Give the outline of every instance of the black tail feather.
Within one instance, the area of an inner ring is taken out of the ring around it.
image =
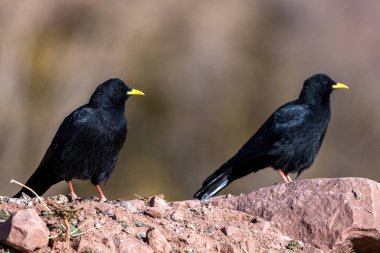
[[[229,177],[231,176],[233,167],[229,164],[225,163],[217,170],[204,181],[201,188],[194,195],[194,197],[201,200],[210,198],[216,194],[224,188],[230,183],[234,180]]]
[[[28,180],[25,185],[32,189],[33,190],[40,196],[44,194],[51,186],[59,182],[59,181],[61,181],[54,178],[50,176],[52,175],[46,175],[47,173],[43,170],[39,170],[37,169],[34,173]],[[13,196],[13,198],[17,198],[21,197],[23,192],[29,196],[31,197],[35,197],[35,195],[29,190],[24,187],[18,192],[18,193]]]

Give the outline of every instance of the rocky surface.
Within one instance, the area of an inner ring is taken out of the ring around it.
[[[265,188],[243,196],[230,198],[226,201],[219,199],[211,200],[212,204],[219,207],[238,210],[248,214],[259,216],[268,221],[281,231],[293,238],[307,243],[326,251],[331,250],[335,252],[348,252],[352,247],[358,252],[380,252],[380,184],[366,179],[358,178],[342,178],[340,179],[318,179],[298,181],[287,185],[281,184],[273,187]]]
[[[3,241],[5,244],[10,246],[23,252],[29,252],[48,245],[48,241],[49,231],[46,225],[37,214],[36,210],[32,209],[23,209],[18,211],[17,211],[15,215],[9,218],[7,221],[0,224],[0,241]]]
[[[48,212],[44,206],[36,199],[12,199],[0,196],[0,228],[11,222],[24,209],[34,209],[49,229],[50,240],[48,245],[41,245],[36,252],[62,252],[164,252],[275,252],[333,252],[380,252],[380,184],[367,179],[355,178],[342,178],[340,179],[324,179],[302,180],[286,185],[281,184],[261,189],[255,192],[239,196],[221,196],[202,202],[195,200],[168,203],[160,196],[143,199],[111,201],[100,203],[92,199],[80,199],[72,203],[64,196],[60,195],[45,199],[52,212]],[[69,223],[71,234],[68,247],[65,241],[65,234],[64,216]],[[11,246],[6,246],[2,231],[0,235],[3,241],[0,245],[0,252],[14,252]],[[34,249],[20,248],[29,252]]]

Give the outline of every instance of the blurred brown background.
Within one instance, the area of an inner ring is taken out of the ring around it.
[[[379,156],[380,152],[380,112],[378,108],[380,93],[380,2],[340,1],[202,1],[71,1],[0,1],[0,195],[13,195],[20,187],[8,183],[11,178],[25,182],[37,166],[59,125],[67,114],[87,101],[97,85],[110,77],[120,77],[136,88],[143,90],[148,96],[131,98],[127,105],[129,132],[126,145],[120,155],[116,169],[104,189],[109,198],[132,198],[134,193],[143,196],[164,193],[169,200],[190,198],[204,179],[235,152],[278,106],[297,97],[305,79],[314,73],[325,72],[335,80],[351,86],[349,91],[337,91],[332,96],[332,120],[320,153],[312,168],[303,173],[300,178],[329,177],[365,177],[380,181]],[[268,169],[232,183],[223,193],[247,192],[282,181],[274,171]],[[78,195],[95,195],[96,191],[89,182],[74,182]],[[64,182],[52,188],[47,194],[66,193],[68,188]]]

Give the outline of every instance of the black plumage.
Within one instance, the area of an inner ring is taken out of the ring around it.
[[[107,81],[99,85],[92,95],[88,103],[80,107],[67,116],[60,126],[38,167],[26,183],[26,185],[34,190],[38,195],[42,195],[53,185],[63,180],[68,181],[72,198],[76,198],[71,181],[73,179],[90,180],[96,187],[102,200],[106,199],[100,188],[99,184],[105,183],[110,176],[115,166],[119,152],[123,146],[127,133],[127,120],[125,114],[125,104],[129,96],[134,95],[145,95],[140,91],[129,88],[122,80],[115,78]],[[27,189],[23,188],[13,197],[20,197],[22,192],[32,196],[34,195]]]
[[[253,172],[256,172],[267,167],[271,167],[278,171],[286,183],[292,182],[287,173],[297,173],[297,177],[303,171],[311,166],[316,157],[324,138],[331,115],[330,104],[330,94],[334,89],[343,88],[348,88],[346,85],[337,83],[324,74],[316,74],[307,79],[304,83],[303,88],[298,99],[285,104],[276,110],[259,129],[242,147],[235,155],[226,162],[203,182],[202,188],[195,193],[194,197],[200,199],[206,199],[213,196],[233,181]]]

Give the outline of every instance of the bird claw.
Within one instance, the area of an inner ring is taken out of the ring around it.
[[[104,196],[100,196],[102,197],[99,197],[99,202],[106,202],[107,200],[108,199]]]
[[[98,197],[99,195],[98,199],[99,197],[99,202],[103,202],[107,201],[107,199],[103,193],[99,185],[97,183],[95,186],[98,192]]]
[[[284,173],[280,168],[279,170],[277,170],[280,175],[283,179],[285,184],[291,183],[292,181],[289,175]]]
[[[70,196],[71,201],[74,201],[78,199],[78,197],[73,191],[72,193],[71,191]]]

